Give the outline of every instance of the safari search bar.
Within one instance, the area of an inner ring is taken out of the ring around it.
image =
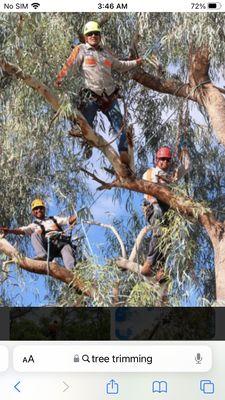
[[[29,346],[23,345],[15,347],[13,355],[14,369],[19,372],[117,372],[208,372],[212,367],[212,352],[210,346],[198,345],[187,346],[181,345],[122,345],[118,344],[106,345],[86,345],[72,345],[64,346],[60,345],[36,346]]]

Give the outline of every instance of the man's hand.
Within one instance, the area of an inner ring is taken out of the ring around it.
[[[141,58],[140,58],[136,59],[136,61],[137,65],[141,65],[143,63],[143,59]]]
[[[62,85],[62,81],[58,80],[57,79],[54,83],[54,87],[58,89],[60,89]]]

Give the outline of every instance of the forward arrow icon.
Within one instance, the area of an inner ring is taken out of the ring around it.
[[[63,383],[65,387],[63,391],[64,392],[68,390],[70,386],[65,382],[63,380]]]

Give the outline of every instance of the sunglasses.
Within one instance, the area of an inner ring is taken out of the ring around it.
[[[33,211],[40,210],[44,210],[44,207],[42,206],[38,206],[34,208]]]
[[[96,31],[91,32],[87,33],[87,36],[90,37],[94,35],[96,36],[100,36],[100,32]]]
[[[158,161],[165,161],[169,162],[172,160],[169,158],[163,157],[158,159],[160,160]]]

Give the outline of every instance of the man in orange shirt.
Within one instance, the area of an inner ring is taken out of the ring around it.
[[[120,136],[118,145],[121,161],[129,165],[128,146],[124,124],[123,117],[121,113],[117,98],[118,96],[118,89],[115,84],[112,75],[113,70],[124,73],[143,63],[141,58],[129,61],[121,61],[114,57],[109,51],[102,47],[101,42],[101,29],[98,23],[94,21],[89,21],[84,27],[84,32],[85,44],[81,44],[75,47],[58,75],[55,83],[56,87],[60,87],[63,79],[67,74],[69,69],[73,69],[74,73],[80,72],[84,78],[86,90],[86,96],[80,109],[82,113],[92,128],[97,112],[102,111],[109,121],[115,135]]]

